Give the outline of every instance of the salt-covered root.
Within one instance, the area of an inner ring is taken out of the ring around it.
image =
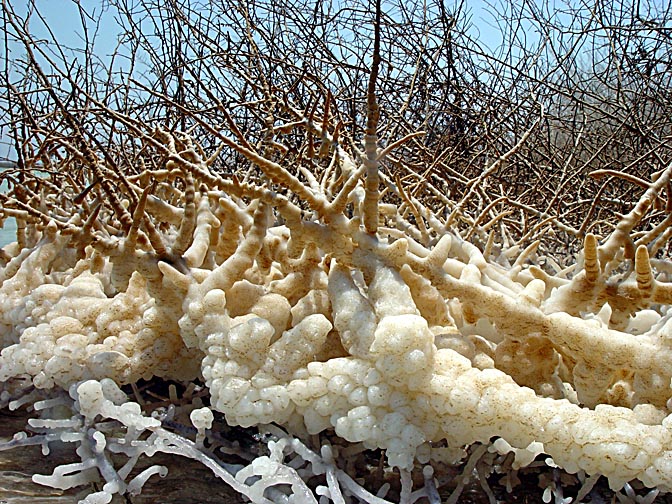
[[[110,455],[109,443],[115,444],[115,440],[109,438],[109,419],[117,420],[119,425],[123,425],[128,441],[137,437],[141,432],[159,428],[161,424],[159,420],[143,415],[139,404],[129,401],[126,395],[110,378],[99,381],[90,380],[74,384],[70,387],[70,395],[74,402],[71,407],[75,415],[66,421],[55,419],[46,419],[39,421],[40,428],[45,429],[47,434],[39,436],[43,444],[43,449],[48,450],[48,443],[55,441],[77,443],[77,453],[82,461],[57,466],[50,475],[35,474],[32,478],[35,483],[55,488],[65,489],[97,482],[103,479],[102,490],[91,493],[79,502],[86,503],[106,503],[111,501],[114,494],[137,494],[148,479],[155,474],[166,476],[167,468],[160,466],[152,466],[139,473],[127,483],[126,479],[138,458],[131,460],[118,471]],[[68,403],[61,398],[43,401],[39,409],[49,408],[57,404],[61,409]],[[94,422],[101,418],[108,420],[100,431],[100,425]]]
[[[154,418],[146,417],[141,414],[141,406],[137,403],[128,401],[128,397],[112,379],[104,379],[100,381],[90,380],[75,384],[70,387],[70,395],[75,401],[75,406],[90,424],[98,415],[108,418],[113,418],[120,421],[126,426],[141,430],[160,426],[161,422]]]
[[[288,421],[293,409],[286,387],[287,380],[295,371],[311,362],[323,345],[332,325],[323,315],[315,314],[305,318],[296,326],[285,332],[279,340],[269,346],[274,329],[266,320],[252,316],[237,324],[235,318],[228,334],[220,333],[211,334],[206,339],[214,344],[205,348],[206,356],[203,362],[203,375],[210,390],[214,407],[225,414],[229,422],[237,425],[248,426],[263,423]]]
[[[50,475],[35,474],[32,481],[50,487],[64,489],[97,483],[100,490],[88,494],[80,503],[95,504],[111,502],[114,495],[138,495],[148,480],[156,475],[163,477],[169,472],[165,466],[153,465],[130,477],[138,460],[161,452],[196,460],[240,494],[259,504],[272,504],[266,496],[287,498],[285,494],[273,487],[289,483],[295,496],[301,496],[302,502],[316,502],[311,490],[298,472],[284,461],[284,448],[291,450],[290,440],[284,432],[274,429],[281,434],[279,442],[268,440],[270,457],[259,457],[246,468],[236,464],[226,464],[215,458],[199,443],[198,437],[212,427],[213,415],[209,408],[192,409],[190,417],[199,433],[196,442],[164,429],[158,418],[148,416],[142,412],[139,404],[129,401],[125,393],[111,380],[106,379],[101,381],[89,380],[70,386],[71,405],[64,397],[43,402],[39,409],[70,406],[74,414],[69,420],[41,419],[38,425],[48,433],[31,438],[19,437],[9,443],[18,446],[41,444],[45,450],[54,441],[76,444],[81,461],[59,465]],[[322,460],[299,442],[296,451],[316,465],[323,473],[330,462]],[[122,456],[129,458],[123,465],[117,466]],[[0,449],[12,448],[1,443]],[[254,479],[247,484],[250,475]]]

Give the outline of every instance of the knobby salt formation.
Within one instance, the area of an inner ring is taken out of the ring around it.
[[[465,203],[484,188],[485,180],[524,144],[539,120],[504,154],[472,181],[462,201],[440,200],[441,205],[405,188],[399,176],[382,169],[386,156],[421,133],[410,133],[382,149],[377,134],[380,111],[375,88],[380,59],[380,4],[367,97],[367,119],[361,142],[342,138],[342,124],[329,115],[332,94],[325,93],[322,117],[293,105],[290,97],[263,83],[269,112],[261,147],[250,144],[220,100],[208,96],[225,117],[226,129],[180,110],[219,145],[211,150],[188,131],[149,126],[87,94],[86,104],[114,125],[110,141],[122,136],[128,143],[105,147],[89,140],[88,132],[53,89],[26,40],[27,61],[49,93],[68,133],[50,137],[10,176],[11,188],[0,196],[2,216],[18,220],[16,241],[2,249],[0,276],[0,374],[2,407],[32,407],[30,430],[0,444],[0,450],[40,444],[46,454],[53,442],[75,443],[80,461],[33,478],[38,483],[64,489],[99,481],[103,484],[80,502],[108,503],[115,494],[137,495],[150,478],[167,474],[162,465],[136,470],[137,461],[160,452],[193,458],[252,502],[345,502],[352,499],[380,504],[390,485],[366,489],[347,471],[361,452],[381,450],[386,465],[399,473],[399,502],[442,501],[437,486],[446,467],[465,462],[448,502],[456,502],[469,476],[476,470],[488,492],[483,460],[497,462],[511,485],[517,469],[540,462],[578,474],[584,497],[601,474],[613,489],[631,494],[633,479],[655,491],[637,499],[650,502],[659,490],[672,491],[672,341],[670,263],[660,255],[670,236],[672,164],[643,181],[643,195],[604,237],[585,233],[583,250],[574,258],[539,241],[516,243],[498,214],[481,227],[481,217],[493,214],[494,202],[474,220]],[[267,451],[255,451],[217,434],[223,416],[228,426],[259,427]],[[173,387],[161,407],[145,405],[140,385],[155,379],[185,383],[181,398]],[[224,148],[237,163],[229,174],[213,167]],[[224,463],[212,448],[212,443],[246,462]],[[296,158],[283,141],[306,137]],[[143,91],[174,106],[171,98],[140,85]],[[648,219],[660,207],[665,209],[663,220]],[[23,30],[8,18],[19,39]]]
[[[209,408],[223,414],[230,425],[277,424],[300,436],[332,431],[339,437],[368,449],[385,449],[387,464],[408,473],[418,465],[460,462],[468,445],[493,442],[494,450],[515,453],[515,467],[528,464],[541,452],[567,471],[606,476],[614,490],[636,478],[649,487],[668,491],[672,485],[672,440],[669,410],[672,353],[668,309],[672,288],[664,280],[666,262],[652,262],[648,254],[660,228],[633,239],[632,231],[669,181],[672,166],[663,171],[602,245],[590,234],[570,280],[535,266],[535,250],[485,252],[450,229],[416,199],[399,206],[382,203],[375,234],[362,226],[365,204],[362,162],[352,158],[335,142],[331,147],[338,161],[328,184],[304,184],[278,164],[247,152],[276,187],[291,189],[286,193],[212,174],[193,140],[157,130],[153,138],[170,157],[166,169],[126,177],[136,205],[126,198],[115,211],[98,196],[86,210],[72,203],[77,188],[67,186],[59,195],[35,189],[33,211],[11,194],[4,197],[3,211],[25,221],[24,235],[6,248],[0,293],[3,350],[0,359],[4,401],[30,392],[42,398],[68,389],[83,420],[68,425],[84,433],[94,429],[96,418],[117,419],[131,432],[149,431],[161,439],[162,423],[143,414],[117,387],[156,377],[178,380],[203,379],[209,393]],[[97,464],[110,493],[128,491],[123,474]],[[94,461],[105,451],[105,433],[89,451]],[[36,477],[36,481],[63,486],[65,476]],[[45,423],[61,421],[57,408],[46,408]],[[426,222],[421,228],[407,218],[410,208]],[[131,214],[130,227],[124,231],[118,215]],[[404,190],[388,180],[387,191],[399,195]],[[34,178],[24,187],[37,189],[40,179]],[[64,485],[89,481],[83,476]]]

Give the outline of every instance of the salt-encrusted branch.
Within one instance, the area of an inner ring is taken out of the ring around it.
[[[213,215],[211,211],[207,194],[200,193],[199,199],[194,236],[190,247],[184,252],[183,257],[188,267],[201,267],[210,248],[217,245],[217,241],[212,245],[213,237],[213,231],[215,234],[220,224],[218,219]]]
[[[631,233],[634,227],[638,225],[663,188],[667,187],[672,173],[672,163],[661,172],[656,180],[651,183],[646,191],[632,210],[627,214],[621,218],[615,229],[604,243],[598,248],[598,253],[602,270],[609,271],[615,267],[614,261],[617,257],[619,250],[624,249],[623,256],[626,260],[634,258],[635,251],[632,241]]]
[[[367,120],[364,139],[365,157],[363,161],[366,167],[365,192],[362,210],[362,222],[367,232],[374,235],[378,227],[378,210],[379,188],[380,181],[378,172],[380,163],[378,152],[378,140],[377,129],[380,113],[376,95],[376,81],[378,77],[379,67],[381,62],[380,49],[381,5],[380,0],[376,0],[375,9],[374,34],[374,41],[372,61],[367,90]]]

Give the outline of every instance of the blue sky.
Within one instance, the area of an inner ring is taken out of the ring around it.
[[[76,46],[81,44],[81,24],[79,14],[75,3],[71,0],[35,0],[35,3],[60,41],[69,46]],[[466,0],[465,5],[472,14],[472,20],[477,31],[479,40],[492,49],[502,41],[495,24],[493,10],[484,0]],[[97,35],[97,48],[100,55],[110,52],[116,46],[116,29],[113,14],[103,8],[104,2],[100,0],[79,0],[79,2],[86,11],[101,16],[101,29]],[[25,0],[10,0],[11,4],[15,7],[20,14],[25,13],[29,2]],[[32,26],[38,36],[47,34],[46,30],[38,23],[36,19]],[[89,23],[92,28],[93,23]]]
[[[71,0],[33,0],[45,21],[59,42],[68,47],[83,47],[83,42],[80,16],[76,3]],[[108,60],[117,45],[117,38],[118,28],[114,19],[114,13],[103,8],[105,2],[101,0],[78,0],[84,10],[100,19],[100,25],[96,36],[95,53],[104,61]],[[501,37],[495,23],[493,10],[484,0],[467,0],[465,4],[467,9],[471,12],[471,19],[474,26],[473,36],[492,50],[501,43]],[[34,17],[31,23],[31,31],[39,38],[51,39],[47,29],[38,18]],[[11,150],[4,132],[0,130],[0,159],[12,158]],[[22,17],[31,3],[27,0],[10,0],[11,4]],[[95,28],[95,23],[89,19],[87,23],[92,35]],[[14,56],[20,55],[21,48],[16,48]],[[0,37],[0,47],[5,43]],[[453,0],[448,0],[449,5]],[[117,64],[122,64],[120,59]]]

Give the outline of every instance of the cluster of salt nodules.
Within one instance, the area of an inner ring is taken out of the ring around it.
[[[37,388],[67,387],[76,381],[112,377],[120,383],[131,383],[156,376],[184,379],[192,379],[197,373],[195,354],[184,346],[177,325],[177,312],[159,303],[148,291],[148,283],[140,273],[133,272],[122,290],[115,289],[108,280],[110,272],[105,260],[89,249],[90,256],[79,261],[64,273],[44,273],[44,265],[54,262],[58,249],[46,244],[27,257],[12,277],[5,279],[0,288],[0,312],[3,346],[0,362],[0,382],[14,376],[29,375]]]

